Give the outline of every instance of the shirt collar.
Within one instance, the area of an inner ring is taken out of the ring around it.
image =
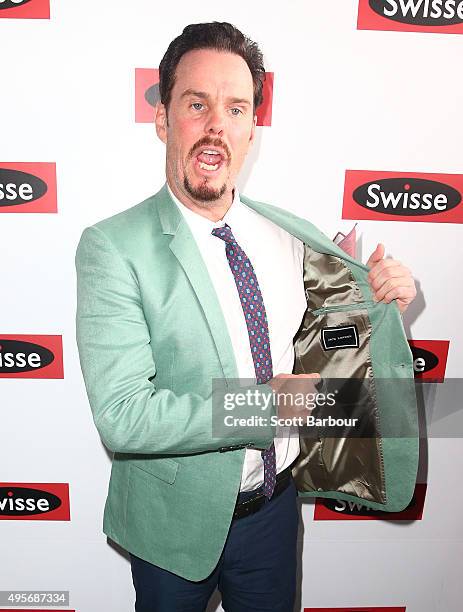
[[[232,203],[230,207],[221,220],[213,221],[192,210],[180,202],[178,198],[173,193],[168,184],[166,183],[167,189],[172,199],[180,210],[189,224],[199,231],[205,234],[210,234],[215,227],[223,227],[226,222],[229,226],[233,228],[233,221],[239,214],[240,209],[244,206],[240,199],[238,189],[234,187],[234,195]]]

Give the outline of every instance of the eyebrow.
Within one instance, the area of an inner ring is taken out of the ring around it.
[[[192,96],[208,100],[211,97],[206,92],[194,90],[195,89],[187,89],[182,93],[181,98]],[[250,106],[251,102],[248,99],[244,98],[232,97],[227,98],[227,102],[235,104],[245,104]]]

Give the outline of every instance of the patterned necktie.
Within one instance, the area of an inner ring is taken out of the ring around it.
[[[265,383],[272,378],[273,372],[268,325],[265,307],[255,272],[249,258],[236,241],[229,226],[225,223],[224,227],[212,229],[212,234],[224,241],[227,258],[233,275],[243,310],[247,328],[256,377],[257,384]],[[264,479],[263,490],[264,494],[268,499],[272,496],[276,480],[276,457],[274,443],[272,442],[271,448],[261,451],[264,465]]]

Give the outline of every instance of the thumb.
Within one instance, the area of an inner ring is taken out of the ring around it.
[[[384,245],[382,243],[378,243],[378,244],[375,250],[370,256],[368,260],[366,265],[371,268],[375,264],[381,260],[384,257],[385,249]]]

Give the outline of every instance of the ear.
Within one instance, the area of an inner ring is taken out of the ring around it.
[[[256,127],[257,123],[257,115],[254,115],[249,141],[249,146],[251,146],[254,140],[255,136]]]
[[[154,109],[154,121],[157,135],[162,142],[166,145],[167,139],[167,112],[165,106],[161,102],[157,102]]]

